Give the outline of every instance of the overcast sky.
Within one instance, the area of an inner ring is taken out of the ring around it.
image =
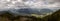
[[[43,8],[55,9],[59,9],[60,7],[60,1],[59,3],[60,0],[0,0],[0,11],[3,10],[7,10],[13,8],[17,9],[20,8],[28,8],[26,7],[30,8],[34,8],[38,9]]]

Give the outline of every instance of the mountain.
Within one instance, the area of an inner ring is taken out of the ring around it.
[[[22,8],[20,9],[15,9],[9,10],[10,13],[14,15],[31,15],[32,13],[37,14],[41,13],[36,9],[26,8]]]
[[[22,8],[20,9],[10,9],[9,12],[14,15],[24,15],[31,14],[31,12],[29,12],[33,10],[29,8]]]
[[[10,10],[9,9],[10,13],[18,15],[28,15],[35,14],[39,14],[40,15],[44,13],[49,13],[54,11],[52,10],[47,8],[41,9],[36,9],[26,8],[22,8],[20,9],[16,9]],[[39,12],[39,10],[40,10],[40,11]]]
[[[35,9],[27,8],[23,8],[25,9],[18,9],[17,12],[22,13],[30,14],[34,13],[38,13],[39,11]]]
[[[44,8],[45,9],[41,9],[40,12],[41,14],[45,13],[49,13],[54,11],[53,10]]]
[[[31,10],[32,11],[33,10],[29,8],[25,8],[23,9],[18,9],[17,12],[22,13],[24,13],[29,14]]]

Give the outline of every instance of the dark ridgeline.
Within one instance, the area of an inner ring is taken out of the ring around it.
[[[46,16],[47,17],[42,18],[42,21],[60,21],[60,8],[59,10],[50,15]]]
[[[0,21],[14,21],[15,20],[15,16],[14,16],[7,11],[0,11]]]
[[[7,11],[0,11],[0,15],[1,19],[0,20],[3,21],[11,21],[11,20],[13,16],[14,15],[9,14],[9,12]]]

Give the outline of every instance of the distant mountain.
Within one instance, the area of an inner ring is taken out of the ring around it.
[[[35,13],[39,13],[39,11],[35,9],[27,8],[23,8],[25,9],[18,9],[17,12],[22,13],[30,14]]]
[[[26,15],[31,13],[32,12],[29,12],[33,10],[29,8],[22,8],[20,9],[13,9],[9,10],[10,13],[14,15]]]
[[[33,10],[29,8],[25,8],[23,9],[18,9],[17,12],[22,13],[24,13],[29,14],[31,10],[32,11]]]
[[[46,13],[54,12],[53,11],[53,10],[45,8],[43,9],[41,9],[40,12],[41,14]]]
[[[26,14],[31,15],[32,13],[36,14],[40,14],[38,15],[45,13],[53,12],[53,10],[45,8],[43,9],[36,9],[26,8],[23,8],[19,9],[14,9],[10,10],[9,9],[10,13],[18,15],[28,15]],[[40,11],[39,12],[39,10],[40,10]]]
[[[15,9],[9,10],[10,13],[18,15],[31,15],[32,13],[39,14],[40,12],[36,9],[27,8],[23,8],[21,9],[16,9],[18,10]]]

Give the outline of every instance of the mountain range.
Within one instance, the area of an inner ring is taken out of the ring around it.
[[[37,10],[37,9],[25,8],[21,8],[23,9],[19,9],[15,10],[17,9],[13,10],[10,10],[11,13],[22,15],[20,14],[24,15],[25,14],[30,14],[28,15],[33,14],[39,14],[48,13],[53,12],[53,10],[44,8],[45,9],[40,9],[40,11]]]

